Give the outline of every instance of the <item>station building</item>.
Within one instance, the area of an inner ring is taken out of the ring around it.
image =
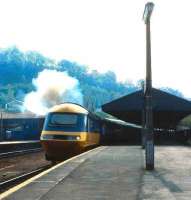
[[[157,89],[152,88],[152,96],[153,118],[153,123],[155,138],[156,143],[162,141],[166,140],[173,141],[181,141],[187,140],[190,136],[190,131],[186,129],[186,135],[184,130],[177,130],[177,126],[180,121],[191,113],[191,102],[187,100]],[[132,93],[110,102],[106,104],[102,105],[102,110],[107,113],[110,114],[119,119],[142,127],[144,117],[144,111],[145,107],[144,102],[144,94],[143,90],[139,90],[139,91]],[[141,129],[139,129],[139,134],[133,135],[131,131],[128,136],[128,131],[123,131],[123,134],[121,134],[121,139],[125,138],[128,140],[133,138],[134,141],[138,141],[140,144],[141,138]],[[118,142],[120,139],[118,136]]]

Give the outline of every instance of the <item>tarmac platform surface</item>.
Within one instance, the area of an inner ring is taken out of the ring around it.
[[[63,162],[41,174],[23,183],[0,195],[0,199],[22,200],[64,200],[107,200],[105,199],[126,200],[144,199],[151,200],[172,200],[176,199],[185,200],[191,200],[191,147],[181,146],[159,146],[155,148],[155,171],[146,171],[144,168],[144,150],[139,146],[102,146]]]

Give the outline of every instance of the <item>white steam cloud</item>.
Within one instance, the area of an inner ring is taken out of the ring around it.
[[[59,104],[65,102],[69,102],[78,103],[82,105],[83,103],[83,97],[81,92],[79,88],[79,84],[78,80],[74,78],[69,76],[66,72],[59,72],[55,70],[49,70],[45,69],[45,70],[39,73],[37,78],[33,80],[33,84],[36,88],[36,91],[33,91],[25,96],[24,103],[24,107],[28,110],[39,115],[41,115],[46,114],[49,108],[57,104]]]

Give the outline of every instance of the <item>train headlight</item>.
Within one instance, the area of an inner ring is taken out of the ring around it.
[[[80,140],[80,136],[78,136],[77,135],[76,140]]]

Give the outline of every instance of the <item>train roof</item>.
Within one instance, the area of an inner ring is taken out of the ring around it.
[[[124,126],[135,128],[140,129],[142,128],[142,126],[127,122],[124,121],[119,119],[111,118],[104,118],[103,121],[106,122],[107,122],[119,125]]]
[[[53,106],[49,111],[50,112],[59,112],[76,113],[87,114],[90,112],[87,109],[80,105],[75,103],[67,102],[68,103],[64,103],[57,105]]]

